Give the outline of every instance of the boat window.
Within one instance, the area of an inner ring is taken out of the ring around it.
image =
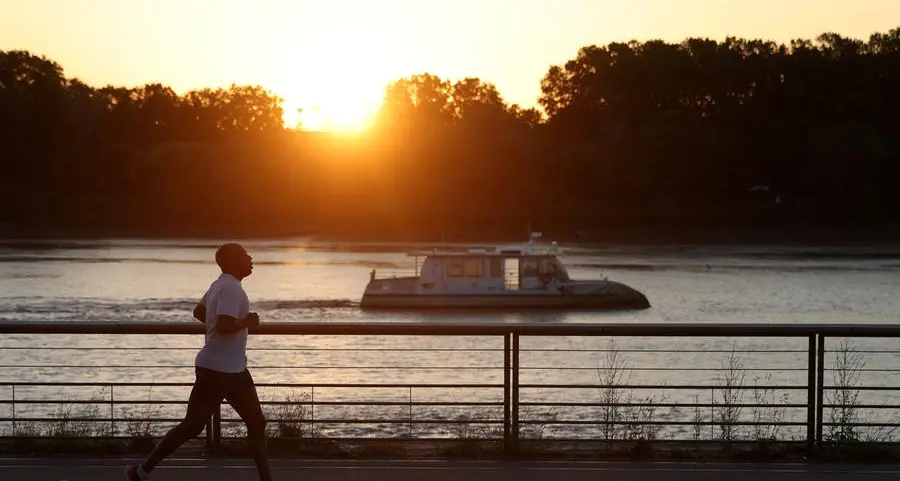
[[[534,258],[523,258],[520,262],[521,270],[521,277],[535,277],[538,272],[538,260]]]
[[[491,277],[496,278],[503,278],[503,260],[499,258],[491,258],[490,261]]]
[[[569,281],[570,279],[569,275],[566,268],[562,264],[558,263],[557,265],[557,269],[554,275],[555,278],[561,281]]]
[[[541,259],[539,272],[542,274],[553,274],[556,270],[556,263],[555,259],[551,258],[545,258]]]
[[[462,259],[446,259],[446,277],[464,277],[464,272],[463,263]]]
[[[482,259],[467,259],[465,262],[465,275],[468,277],[482,277],[484,274],[484,263]]]

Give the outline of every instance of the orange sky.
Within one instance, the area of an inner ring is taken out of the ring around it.
[[[70,75],[92,84],[138,85],[149,82],[164,82],[180,93],[193,88],[227,86],[233,82],[261,84],[284,97],[289,127],[301,119],[307,129],[352,130],[361,128],[378,105],[387,81],[427,71],[452,80],[472,75],[494,83],[508,101],[533,107],[539,94],[539,81],[551,64],[567,61],[584,45],[652,38],[676,41],[692,35],[721,39],[728,35],[785,41],[798,37],[811,38],[827,30],[867,40],[869,33],[900,27],[900,0],[790,0],[627,0],[327,0],[156,0],[150,3],[127,0],[4,0],[0,10],[0,49],[27,49],[58,61]],[[298,106],[307,110],[301,118],[293,113]]]

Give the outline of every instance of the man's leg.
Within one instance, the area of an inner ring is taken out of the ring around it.
[[[249,371],[244,371],[240,376],[237,384],[226,397],[228,401],[246,425],[249,444],[258,472],[261,481],[272,481],[266,447],[265,420],[255,385]]]
[[[199,370],[189,398],[186,415],[182,421],[168,432],[147,458],[141,463],[134,467],[134,475],[129,474],[130,478],[142,479],[141,475],[150,473],[156,466],[160,462],[171,454],[187,441],[199,435],[224,397],[221,393],[223,392],[222,381],[214,378],[215,373]]]

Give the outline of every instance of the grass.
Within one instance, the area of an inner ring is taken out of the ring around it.
[[[453,421],[431,426],[416,423],[422,415],[414,414],[411,394],[406,417],[398,416],[378,428],[378,435],[369,439],[342,439],[331,436],[317,420],[311,392],[294,392],[265,400],[269,449],[273,456],[288,457],[364,459],[393,458],[497,458],[513,456],[539,458],[797,461],[816,458],[849,461],[900,461],[900,451],[889,443],[894,441],[894,429],[862,427],[860,393],[864,360],[860,352],[847,340],[836,349],[830,389],[826,391],[826,422],[823,441],[814,457],[810,458],[804,439],[787,428],[789,395],[772,390],[772,375],[754,376],[748,385],[748,371],[735,346],[721,361],[706,404],[698,394],[686,407],[672,402],[667,395],[641,394],[631,387],[633,371],[629,360],[612,340],[597,367],[598,385],[594,407],[587,419],[594,421],[595,437],[582,440],[560,440],[561,423],[586,418],[569,407],[520,406],[518,436],[515,453],[506,448],[502,424],[488,424],[483,420],[503,420],[502,410],[488,408],[474,409],[449,415],[428,414],[425,422]],[[162,409],[153,403],[149,392],[146,403],[113,411],[106,391],[100,391],[87,402],[60,402],[44,420],[18,418],[0,441],[0,455],[72,455],[143,454],[149,452],[167,426],[157,421]],[[242,423],[223,423],[220,456],[248,456]],[[204,454],[204,439],[190,441],[180,452],[193,455]],[[676,438],[668,427],[679,422],[686,431],[684,438]],[[753,399],[745,404],[749,392]]]
[[[735,344],[733,344],[731,353],[723,363],[717,377],[718,388],[712,391],[712,401],[717,430],[715,434],[717,440],[723,442],[727,446],[739,436],[739,424],[743,408],[744,381],[746,374],[743,362],[735,351]]]
[[[611,339],[602,364],[598,371],[599,380],[601,385],[600,396],[602,427],[602,438],[608,441],[640,441],[646,443],[659,440],[663,425],[654,423],[658,420],[668,420],[678,415],[678,407],[661,408],[659,404],[667,402],[669,397],[649,395],[638,397],[633,389],[628,389],[621,387],[631,383],[632,370],[628,359],[617,349],[615,340]]]

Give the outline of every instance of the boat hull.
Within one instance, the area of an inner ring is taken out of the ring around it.
[[[602,310],[633,310],[650,308],[650,303],[643,294],[636,293],[628,297],[599,294],[512,293],[496,294],[440,294],[418,293],[365,293],[359,306],[370,309],[488,309],[579,309]]]

